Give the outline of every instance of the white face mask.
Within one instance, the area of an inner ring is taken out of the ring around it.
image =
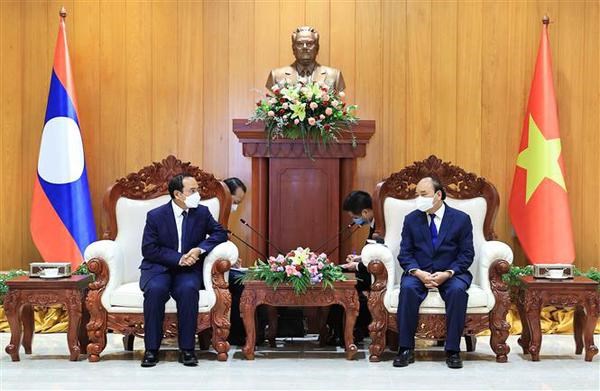
[[[231,209],[232,212],[235,212],[238,208],[238,204],[232,204]]]
[[[418,196],[416,200],[416,205],[417,209],[423,212],[425,212],[433,208],[434,202],[434,198],[432,197],[428,197]]]
[[[197,208],[200,202],[201,198],[199,193],[197,192],[196,192],[186,197],[185,202],[184,200],[185,204],[188,208]]]

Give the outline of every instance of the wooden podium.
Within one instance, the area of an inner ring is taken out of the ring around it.
[[[343,199],[352,189],[354,175],[356,170],[356,158],[365,156],[367,143],[375,131],[375,120],[363,120],[353,127],[356,143],[354,147],[350,133],[345,133],[338,143],[331,143],[325,146],[316,143],[311,144],[312,160],[306,156],[302,140],[272,139],[270,146],[265,137],[264,125],[260,123],[247,124],[246,119],[233,119],[233,131],[243,145],[243,155],[252,158],[252,179],[251,183],[252,201],[251,225],[271,242],[271,247],[254,232],[252,238],[252,245],[265,254],[274,255],[278,253],[274,246],[286,253],[290,250],[300,246],[327,253],[331,252],[330,259],[338,264],[340,238],[335,235],[351,221],[341,210]],[[320,245],[329,238],[332,239],[318,250]]]

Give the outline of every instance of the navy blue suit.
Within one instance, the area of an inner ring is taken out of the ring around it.
[[[418,278],[407,273],[413,269],[420,269],[431,273],[439,271],[453,270],[454,275],[437,288],[445,303],[447,332],[445,351],[459,352],[460,340],[463,332],[466,314],[468,296],[467,292],[472,280],[472,276],[468,269],[473,262],[474,254],[472,239],[472,225],[469,215],[445,205],[445,210],[439,230],[438,239],[434,249],[426,213],[417,210],[412,212],[405,217],[398,260],[404,271],[401,281],[397,318],[399,337],[399,347],[404,348],[414,348],[414,337],[417,325],[419,308],[429,291]]]
[[[144,293],[144,336],[146,350],[158,350],[163,336],[162,327],[166,303],[171,295],[175,299],[177,306],[179,347],[183,350],[194,350],[198,309],[199,291],[203,287],[202,275],[204,258],[214,247],[227,240],[227,233],[219,223],[215,221],[207,208],[201,205],[188,209],[186,231],[181,233],[184,239],[181,249],[178,253],[179,241],[173,207],[170,200],[169,202],[148,212],[142,240],[142,255],[140,288]],[[193,266],[178,266],[182,256],[196,246],[205,251]]]

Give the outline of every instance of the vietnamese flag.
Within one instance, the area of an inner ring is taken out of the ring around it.
[[[532,264],[551,263],[573,263],[575,256],[572,228],[565,178],[565,169],[563,161],[559,131],[556,102],[552,76],[551,57],[548,35],[548,19],[545,17],[523,128],[509,204],[509,214],[516,233],[528,259]]]

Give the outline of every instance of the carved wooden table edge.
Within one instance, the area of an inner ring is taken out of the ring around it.
[[[306,293],[297,295],[289,284],[279,285],[276,289],[266,285],[265,281],[246,281],[240,301],[240,310],[247,336],[245,345],[242,350],[246,359],[251,360],[255,359],[255,341],[256,337],[255,320],[255,310],[258,305],[266,304],[274,307],[283,306],[314,307],[320,307],[338,304],[344,308],[346,315],[346,320],[344,328],[345,352],[347,360],[352,360],[357,352],[357,348],[353,341],[353,331],[359,309],[358,295],[355,288],[356,280],[333,282],[334,288],[325,288],[321,285],[309,287]]]
[[[518,342],[522,348],[524,354],[531,354],[532,361],[540,361],[540,354],[542,339],[540,316],[541,309],[545,305],[551,305],[567,307],[575,307],[574,326],[574,337],[576,346],[575,353],[579,355],[585,350],[585,361],[590,362],[599,351],[594,342],[594,329],[598,318],[600,306],[600,295],[597,282],[585,277],[578,276],[573,279],[553,281],[541,279],[536,279],[531,276],[520,277],[521,284],[518,289],[517,307],[522,321],[523,330]]]
[[[21,276],[6,282],[9,289],[4,302],[4,306],[11,333],[11,339],[5,350],[10,357],[12,361],[20,361],[19,348],[23,346],[26,354],[32,354],[32,342],[34,331],[33,305],[46,306],[57,304],[62,304],[66,308],[68,315],[67,341],[70,354],[69,361],[77,361],[81,353],[85,354],[87,346],[87,334],[84,329],[87,322],[87,314],[84,308],[85,296],[88,284],[93,278],[89,275],[72,275],[72,276],[54,280],[32,279],[27,276]]]

